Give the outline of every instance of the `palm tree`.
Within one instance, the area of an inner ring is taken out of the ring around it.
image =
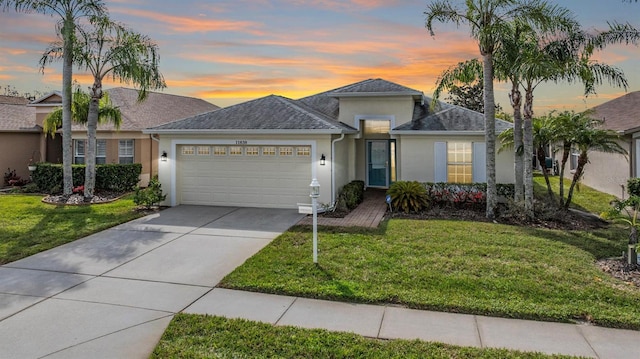
[[[157,89],[166,87],[163,77],[159,70],[159,58],[158,47],[149,37],[136,33],[122,25],[103,17],[94,19],[90,28],[77,26],[78,34],[73,60],[80,67],[90,72],[94,81],[89,91],[90,98],[87,125],[87,148],[84,195],[86,200],[90,200],[94,193],[95,179],[95,164],[96,136],[99,114],[99,106],[100,100],[104,95],[102,88],[102,81],[107,76],[125,83],[132,83],[139,88],[138,101],[142,101],[146,98],[148,89]],[[46,51],[41,60],[42,65],[60,58],[60,43],[53,45]]]
[[[589,161],[588,156],[589,152],[596,151],[607,153],[621,154],[626,156],[629,153],[619,144],[620,136],[614,131],[600,128],[602,121],[596,120],[584,115],[583,119],[576,124],[575,132],[573,133],[574,145],[579,152],[577,164],[567,196],[566,200],[561,204],[566,211],[569,208],[575,187],[584,173],[584,168]]]
[[[71,195],[73,183],[72,172],[72,131],[71,127],[72,119],[71,109],[72,87],[72,53],[74,49],[75,28],[80,18],[105,15],[107,11],[104,2],[100,0],[0,0],[0,5],[4,8],[12,7],[19,12],[35,12],[59,17],[59,22],[57,26],[57,30],[62,38],[62,58],[63,62],[62,77],[62,104],[63,170],[63,195]]]
[[[82,91],[78,85],[74,92],[72,100],[72,116],[73,122],[86,126],[88,120],[89,106],[91,98],[87,93]],[[99,103],[99,123],[111,123],[118,130],[122,121],[122,117],[119,108],[113,107],[107,92]],[[43,123],[43,131],[53,137],[62,124],[62,109],[60,108],[48,114]]]
[[[434,36],[433,21],[445,22],[464,23],[470,26],[472,37],[477,41],[482,59],[484,94],[484,108],[487,175],[487,202],[486,217],[491,218],[495,217],[497,202],[495,156],[496,145],[495,124],[495,98],[493,89],[494,73],[494,55],[502,47],[509,23],[517,18],[543,31],[548,31],[574,25],[573,20],[568,23],[562,22],[548,22],[550,15],[559,19],[568,18],[569,10],[541,1],[535,0],[524,2],[513,0],[465,0],[465,8],[459,8],[453,5],[447,0],[438,0],[429,4],[426,12],[426,27]]]

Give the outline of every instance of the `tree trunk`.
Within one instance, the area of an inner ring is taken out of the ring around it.
[[[62,140],[63,162],[63,195],[68,196],[72,195],[73,185],[73,176],[72,172],[73,152],[72,129],[72,115],[71,111],[72,91],[73,38],[75,29],[75,24],[70,13],[64,21],[62,32],[64,41],[63,46],[62,91]]]
[[[524,173],[525,211],[528,217],[533,219],[534,215],[533,173],[532,169],[533,149],[533,131],[532,127],[533,113],[533,89],[530,85],[526,88],[524,110],[523,129],[523,141]],[[546,162],[543,160],[543,169],[546,177]]]
[[[523,183],[524,174],[523,140],[522,116],[521,109],[522,104],[521,93],[519,89],[519,85],[515,82],[512,82],[512,87],[510,95],[511,104],[513,109],[514,121],[514,161],[515,189],[514,198],[515,202],[522,202],[524,199],[524,181]]]
[[[486,217],[492,219],[496,217],[497,201],[496,174],[496,163],[495,159],[496,155],[495,115],[495,100],[493,86],[494,75],[493,70],[493,57],[491,53],[485,53],[483,56],[483,74],[484,96],[484,106],[486,157],[486,172],[487,188],[486,199],[487,203],[486,212]]]
[[[544,171],[543,170],[543,175],[545,179],[546,184],[549,197],[549,198],[555,205],[555,200],[554,195],[549,178],[548,172]],[[545,158],[545,154],[543,146],[539,146],[537,152],[537,158],[539,162],[542,161],[544,162]]]
[[[99,101],[103,94],[101,84],[98,80],[93,86],[90,93],[91,99],[89,104],[89,108],[87,122],[87,141],[85,163],[86,164],[85,171],[84,198],[88,203],[94,195],[95,180],[96,172],[96,159],[97,143],[96,136],[99,113]]]
[[[567,211],[571,203],[574,190],[575,186],[579,181],[583,173],[584,167],[588,161],[588,156],[586,151],[582,151],[578,159],[578,163],[568,193],[566,201],[563,207]]]
[[[564,174],[567,162],[570,156],[571,152],[571,142],[563,142],[563,150],[562,161],[559,174],[559,196],[560,206],[563,207],[564,205]]]

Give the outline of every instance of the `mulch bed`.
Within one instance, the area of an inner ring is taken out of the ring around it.
[[[112,202],[120,198],[126,194],[114,192],[96,192],[90,201],[85,201],[83,194],[73,194],[69,196],[61,195],[49,195],[43,198],[42,202],[56,205],[81,205],[96,204],[107,203]]]
[[[596,262],[599,267],[605,272],[616,278],[620,279],[630,285],[633,285],[640,288],[640,265],[628,265],[625,258],[610,258],[606,259],[603,259]]]

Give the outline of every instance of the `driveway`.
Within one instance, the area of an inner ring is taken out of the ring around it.
[[[0,345],[2,358],[147,358],[155,346],[174,314],[195,303],[212,289],[226,275],[303,217],[293,210],[223,207],[178,206],[104,231],[65,245],[0,267]]]

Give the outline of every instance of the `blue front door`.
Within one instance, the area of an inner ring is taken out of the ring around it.
[[[372,187],[388,187],[389,183],[389,141],[385,140],[369,140],[367,143],[367,186]]]

